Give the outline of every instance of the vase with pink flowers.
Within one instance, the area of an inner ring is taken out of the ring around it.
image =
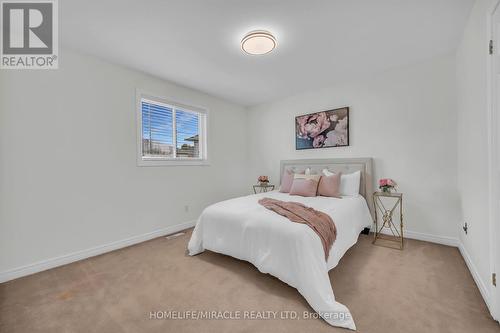
[[[379,179],[379,188],[382,192],[389,193],[393,191],[396,187],[397,185],[395,181],[389,178]]]
[[[265,186],[269,184],[269,180],[268,176],[259,176],[258,179],[258,181],[261,186]]]

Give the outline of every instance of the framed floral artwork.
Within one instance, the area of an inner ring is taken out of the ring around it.
[[[318,112],[305,115],[300,115],[295,118],[295,130],[296,150],[322,148],[334,147],[349,146],[349,106],[341,108]]]

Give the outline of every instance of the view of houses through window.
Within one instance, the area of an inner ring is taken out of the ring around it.
[[[183,109],[157,102],[152,101],[142,98],[141,101],[142,125],[142,157],[148,159],[199,159],[203,158],[200,146],[201,118],[205,115],[198,112]]]

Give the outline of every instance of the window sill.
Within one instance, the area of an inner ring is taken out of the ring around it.
[[[137,161],[137,166],[206,166],[210,165],[208,160],[201,160],[179,159],[176,160],[172,159],[142,159],[142,158]]]

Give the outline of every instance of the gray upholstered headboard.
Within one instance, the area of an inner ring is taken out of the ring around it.
[[[374,217],[373,195],[373,179],[372,158],[335,158],[333,159],[309,159],[287,160],[282,160],[280,163],[280,178],[283,174],[285,168],[290,170],[299,172],[305,170],[306,168],[310,168],[312,173],[320,174],[324,168],[334,172],[350,173],[358,171],[361,171],[360,193],[367,201],[372,217]]]

